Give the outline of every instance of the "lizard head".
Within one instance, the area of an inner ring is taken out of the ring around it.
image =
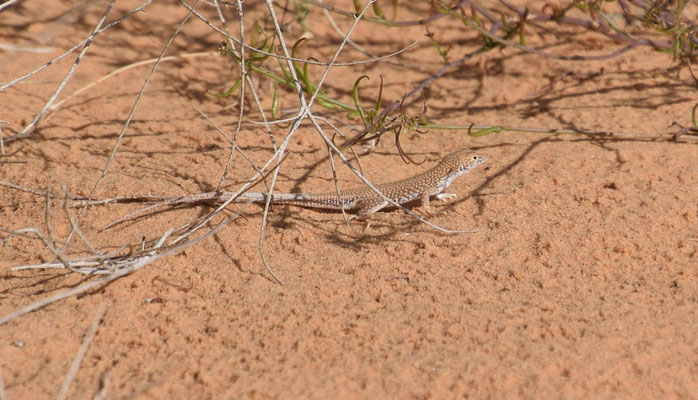
[[[453,182],[457,178],[467,173],[486,161],[487,157],[470,152],[468,149],[462,149],[444,157],[438,166],[441,167],[444,174],[444,178],[440,185],[442,190]]]
[[[487,160],[487,157],[470,152],[468,149],[462,149],[447,156],[442,159],[441,163],[449,169],[449,173],[456,173],[463,174],[475,168],[483,163]]]

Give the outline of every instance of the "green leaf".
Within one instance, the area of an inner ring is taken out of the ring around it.
[[[208,94],[218,98],[224,98],[229,96],[232,94],[241,86],[242,82],[242,78],[241,76],[230,89],[223,93],[218,94],[210,91],[207,91]]]
[[[278,111],[279,98],[278,89],[278,85],[275,81],[274,85],[274,89],[271,107],[271,114],[272,120],[276,120],[277,119]]]
[[[384,13],[383,12],[377,1],[373,3],[372,7],[375,14],[379,17],[385,19]]]
[[[500,127],[496,126],[497,127],[486,128],[488,129],[482,129],[476,132],[469,132],[468,135],[472,137],[480,137],[496,133],[502,132],[504,130]]]
[[[364,124],[364,125],[368,125],[365,116],[363,109],[360,103],[359,92],[359,85],[361,81],[365,78],[370,79],[367,75],[362,75],[355,81],[352,93],[353,97],[354,104],[356,108],[356,111]]]
[[[358,0],[353,0],[353,3],[356,14],[360,14],[361,10],[362,12],[362,7],[360,1]]]
[[[305,84],[306,92],[311,95],[316,91],[317,87],[309,78],[308,65],[307,63],[304,63],[303,72],[301,75],[301,78]]]
[[[329,110],[334,110],[338,108],[332,103],[320,97],[317,97],[316,100],[317,104]]]
[[[381,74],[380,77],[380,81],[378,97],[376,104],[374,108],[376,114],[380,111],[382,99],[383,83],[383,79]]]

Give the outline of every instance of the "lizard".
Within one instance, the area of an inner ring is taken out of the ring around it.
[[[471,153],[466,149],[462,149],[446,156],[432,168],[420,174],[408,178],[386,183],[375,185],[377,189],[389,198],[401,205],[419,199],[425,211],[433,215],[430,205],[430,197],[434,196],[440,200],[451,199],[457,195],[450,193],[442,193],[455,179],[469,172],[486,161],[488,157]],[[391,204],[367,186],[341,190],[339,197],[337,192],[302,193],[286,193],[272,194],[272,204],[289,204],[309,208],[339,210],[358,210],[356,217],[364,217],[372,214]],[[233,202],[246,203],[263,203],[267,201],[268,193],[262,192],[245,192],[238,196]],[[203,200],[207,197],[215,198],[220,201],[226,201],[231,194],[210,192],[212,193],[202,193],[203,197],[197,196],[199,200]]]
[[[420,174],[408,178],[386,183],[375,185],[380,192],[400,205],[419,199],[424,210],[430,214],[434,214],[430,206],[430,197],[434,196],[441,201],[457,196],[452,193],[442,193],[455,179],[469,172],[483,163],[487,160],[486,156],[474,154],[466,149],[462,149],[446,156],[432,168]],[[272,194],[272,204],[288,204],[310,208],[340,210],[358,210],[355,217],[359,218],[371,215],[391,204],[368,186],[340,190],[340,196],[336,192],[306,193],[288,193]],[[240,195],[235,201],[244,202],[265,203],[269,193],[259,192],[247,192]]]
[[[466,149],[462,149],[446,156],[432,168],[415,176],[391,182],[374,185],[378,190],[393,201],[401,205],[420,199],[423,209],[431,215],[435,215],[430,206],[430,197],[434,196],[441,201],[457,196],[452,193],[442,193],[455,179],[471,171],[486,161],[486,156],[475,154]],[[341,190],[339,195],[335,192],[299,193],[286,193],[272,194],[272,204],[286,204],[318,209],[341,210],[359,210],[352,218],[363,219],[392,204],[367,186]],[[178,197],[158,198],[159,202],[153,206],[166,204],[173,205],[206,201],[225,202],[233,196],[235,192],[207,192],[198,194]],[[269,194],[264,192],[244,192],[234,199],[234,203],[266,203]],[[148,207],[125,216],[110,224],[106,228],[134,215],[152,208]],[[156,200],[155,198],[118,199],[117,201],[129,200],[133,201]]]

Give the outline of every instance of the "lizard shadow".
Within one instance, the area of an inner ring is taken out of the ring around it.
[[[403,237],[399,237],[400,233],[412,230],[422,223],[394,207],[386,207],[367,221],[347,221],[333,219],[329,224],[327,219],[322,217],[314,218],[307,215],[295,213],[284,216],[286,224],[282,225],[274,225],[284,229],[297,229],[304,226],[308,226],[310,231],[321,234],[325,241],[341,247],[357,250],[369,246],[389,242],[396,242],[416,244],[420,243],[419,239],[407,240]],[[341,218],[341,211],[329,210],[312,210],[312,214]],[[407,208],[414,210],[413,205],[418,205],[418,200],[407,204]],[[430,216],[422,216],[428,219]]]
[[[306,193],[301,189],[301,185],[312,177],[317,175],[315,173],[321,166],[329,161],[329,156],[325,155],[303,169],[303,174],[299,177],[293,180],[293,186],[287,191],[290,193]],[[364,185],[363,182],[345,185],[340,183],[335,173],[331,173],[330,178],[321,178],[337,184],[340,188],[340,191]],[[275,222],[273,226],[280,227],[286,227],[288,222],[288,218],[295,214],[290,211],[282,213],[282,219]],[[341,214],[340,210],[327,210],[315,209],[316,212],[322,212],[332,214]],[[387,156],[391,153],[375,150],[371,154],[378,155]],[[335,168],[339,169],[344,162],[335,158]],[[357,163],[357,157],[348,157],[348,163]],[[352,164],[352,167],[356,169],[366,176],[362,168]],[[299,206],[276,205],[285,207],[285,211],[289,209],[288,207],[297,207]],[[326,192],[331,192],[335,190],[334,184],[332,188]],[[395,209],[392,207],[386,207],[385,210],[390,210]],[[369,179],[374,185],[384,182],[374,182]],[[312,192],[316,192],[314,189]]]

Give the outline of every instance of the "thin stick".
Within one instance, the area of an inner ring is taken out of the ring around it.
[[[5,155],[4,143],[2,129],[2,125],[4,124],[8,124],[8,122],[1,120],[0,121],[0,155]]]
[[[78,236],[94,255],[96,255],[99,253],[96,249],[90,242],[77,225],[72,217],[68,208],[68,202],[70,199],[69,193],[65,185],[63,188],[65,195],[63,203],[63,208],[66,216],[71,226],[71,229],[75,231]]]
[[[39,231],[35,229],[38,235],[43,241],[47,249],[54,253],[54,255],[66,268],[71,269],[70,262],[63,257],[62,252],[65,248],[65,245],[62,250],[58,250],[56,243],[53,237],[53,227],[51,223],[50,213],[51,209],[51,199],[50,188],[47,187],[46,196],[45,209],[45,213],[46,235],[38,234]]]
[[[49,120],[64,103],[83,92],[105,81],[110,78],[128,70],[141,66],[155,63],[159,60],[156,57],[151,59],[145,60],[133,63],[119,68],[71,93],[60,101],[49,107],[50,112],[44,120],[44,123]],[[159,61],[163,62],[180,59],[184,59],[197,57],[218,55],[216,52],[200,52],[198,53],[190,53],[164,57]]]
[[[92,400],[108,400],[108,389],[110,378],[110,370],[108,369],[102,373],[100,377],[98,390],[96,392]]]
[[[0,364],[0,400],[8,400],[8,398],[6,394],[4,382],[2,376],[2,364]]]
[[[326,8],[322,8],[322,11],[328,21],[330,25],[341,38],[345,36],[341,29],[337,24],[334,19]],[[382,61],[399,67],[410,69],[412,71],[422,71],[425,69],[421,66],[417,65],[411,65],[386,59]],[[373,58],[375,56],[362,47],[362,46],[350,39],[347,43],[358,51],[369,57]]]
[[[106,305],[103,301],[98,308],[97,312],[94,319],[85,336],[73,362],[65,379],[57,397],[55,398],[58,400],[65,400],[67,393],[91,342],[94,337],[106,309]]]
[[[83,58],[94,39],[99,33],[101,27],[106,19],[112,8],[115,0],[110,0],[110,1],[101,18],[88,38],[82,50],[77,57],[66,75],[53,94],[33,120],[21,131],[12,137],[15,139],[28,136],[29,132],[43,116],[43,115],[53,103],[62,91],[65,86],[72,76],[77,67]]]
[[[33,303],[0,318],[0,326],[14,319],[76,294],[82,293],[91,289],[115,280],[134,272],[165,256],[182,250],[196,242],[196,240],[194,240],[158,254],[153,253],[163,245],[164,241],[171,235],[171,229],[164,233],[155,245],[153,251],[145,255],[134,261],[132,265],[117,271],[103,278],[82,284],[65,291]]]
[[[0,181],[0,186],[3,186],[20,191],[32,194],[39,196],[45,196],[47,192],[44,192],[28,188],[22,186],[16,185],[12,183],[4,181]]]
[[[273,196],[273,192],[279,171],[279,166],[287,146],[291,138],[295,133],[303,118],[302,112],[298,115],[284,141],[275,155],[277,161],[277,165],[272,176],[267,199],[264,208],[262,221],[258,243],[258,250],[263,264],[268,273],[275,279],[277,283],[283,285],[283,281],[276,276],[266,260],[264,253],[264,235],[268,219],[269,210]],[[285,56],[289,56],[288,49],[274,9],[271,0],[265,0],[266,5],[275,28],[277,36]],[[303,102],[303,90],[291,61],[287,59],[286,61],[290,72],[292,76],[294,85],[298,96]]]
[[[0,87],[0,92],[30,77],[48,67],[54,64],[87,42],[88,38],[76,44],[59,56],[49,61],[40,67],[20,77],[1,86]],[[144,4],[132,10],[123,16],[108,24],[96,32],[99,34],[118,24],[132,15],[142,10],[154,0],[147,0]],[[9,4],[4,2],[3,6]],[[7,139],[14,138],[14,136]]]
[[[237,144],[237,140],[242,124],[244,114],[246,86],[244,78],[240,87],[240,97],[238,118],[235,130],[233,136],[233,142],[231,146],[228,159],[222,175],[218,185],[215,191],[220,191],[224,184],[227,176],[232,164],[234,154]],[[237,6],[239,18],[240,40],[243,44],[245,40],[244,32],[245,34],[243,19],[243,5],[241,0],[237,0]],[[245,77],[247,73],[245,61],[245,49],[243,45],[240,50],[239,54],[241,74],[241,77]],[[216,6],[219,11],[220,18],[225,21],[217,1],[216,2]]]
[[[164,47],[157,61],[146,78],[141,90],[138,95],[124,124],[120,133],[115,142],[106,164],[100,176],[93,187],[88,198],[88,201],[92,199],[101,183],[106,176],[113,160],[129,126],[138,107],[148,85],[159,65],[162,59],[168,50],[175,38],[189,19],[192,13],[190,11],[183,19]],[[80,221],[88,207],[86,203],[78,215],[75,224],[79,226]],[[65,243],[70,242],[73,232],[72,228]],[[195,7],[199,0],[197,0],[194,6]]]
[[[332,149],[327,145],[327,150],[328,152],[332,175],[335,186],[336,191],[337,199],[341,199],[341,193],[338,182],[334,160],[333,154],[332,153]],[[342,202],[340,202],[341,206],[341,211],[347,227],[349,226],[349,219],[345,211],[345,204]]]
[[[18,3],[22,1],[23,0],[10,0],[2,4],[0,4],[0,11],[1,11],[5,8]]]
[[[312,59],[305,59],[293,57],[288,54],[281,55],[268,52],[250,45],[242,43],[238,39],[228,35],[221,29],[214,25],[183,0],[179,0],[180,3],[194,13],[194,15],[211,28],[229,39],[253,52],[288,61],[294,61],[314,65],[325,66],[329,66],[329,63],[317,61]],[[422,40],[420,38],[404,48],[392,53],[377,57],[365,60],[342,63],[336,63],[332,66],[351,66],[365,64],[369,64],[398,55],[408,50],[418,44]]]
[[[50,53],[56,50],[55,48],[47,47],[31,47],[21,46],[9,45],[0,43],[0,49],[11,52],[18,52],[37,53],[41,54],[42,53]]]
[[[7,233],[9,235],[5,237],[2,242],[2,246],[5,246],[9,241],[11,239],[16,236],[23,237],[34,240],[42,240],[46,246],[47,249],[53,251],[48,243],[48,241],[43,235],[40,231],[33,227],[26,228],[17,230],[11,230],[0,226],[0,231]],[[82,250],[76,246],[68,245],[70,249],[78,251]]]

